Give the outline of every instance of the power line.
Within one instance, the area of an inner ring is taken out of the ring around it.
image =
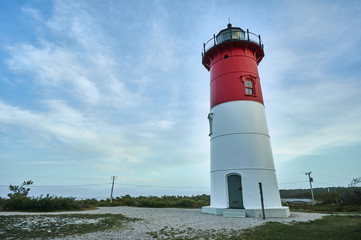
[[[142,187],[149,187],[164,188],[196,188],[194,189],[201,188],[210,188],[208,187],[196,187],[180,186],[165,186],[149,185],[143,185],[127,184],[117,184],[120,185],[127,186]]]
[[[48,185],[32,186],[30,187],[35,187],[36,189],[36,187],[40,188],[45,187],[43,188],[54,187],[81,187],[92,186],[105,185],[109,185],[109,183],[101,183],[97,184],[88,184],[72,185],[52,185],[54,186]]]
[[[319,182],[313,181],[316,183],[325,185],[329,186],[333,186],[335,184],[331,184]]]
[[[338,176],[325,174],[319,174],[319,173],[316,175],[322,176],[335,178],[350,179],[349,177]]]
[[[209,186],[205,187],[195,186],[196,187],[184,186],[168,186],[152,185],[148,185],[130,184],[121,184],[117,183],[117,185],[123,186],[140,187],[160,188],[167,188],[188,189],[186,188],[192,189],[209,188]],[[91,186],[108,185],[113,183],[100,183],[98,184],[89,184],[71,185],[37,185],[39,186],[33,185],[30,187],[35,188],[41,188],[62,187],[66,188],[67,187],[84,187]],[[4,187],[8,188],[10,186],[4,185],[0,185],[0,187]]]
[[[285,173],[283,174],[277,173],[278,176],[293,175],[295,175],[299,174],[299,175],[304,173],[302,172],[296,172],[294,173]]]
[[[32,185],[31,188],[40,188],[45,187],[43,188],[58,187],[81,187],[90,186],[105,185],[109,185],[109,183],[101,183],[97,184],[88,184],[72,185]],[[0,187],[4,187],[8,188],[10,186],[8,185],[0,185]]]
[[[291,182],[283,183],[279,183],[279,185],[289,184],[300,183],[304,183],[308,181],[298,181],[296,182]]]

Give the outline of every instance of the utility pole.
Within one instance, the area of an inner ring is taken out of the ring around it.
[[[313,205],[315,205],[314,196],[313,190],[312,187],[313,178],[309,175],[313,172],[309,171],[311,172],[306,172],[305,175],[308,175],[309,179],[311,193],[312,197],[312,201]]]
[[[110,204],[112,204],[113,196],[114,182],[117,177],[118,176],[114,176],[110,177],[112,178],[112,185],[110,199]]]

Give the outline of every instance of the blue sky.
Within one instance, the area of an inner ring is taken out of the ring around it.
[[[265,46],[265,57],[259,66],[261,81],[279,185],[281,189],[310,187],[304,172],[312,171],[315,187],[347,186],[353,178],[361,176],[361,30],[361,3],[357,1],[172,1],[95,1],[0,0],[0,196],[6,196],[9,184],[18,184],[31,179],[35,183],[30,195],[47,194],[81,197],[108,197],[112,175],[117,176],[114,195],[151,195],[173,194],[184,195],[209,193],[209,145],[207,116],[209,109],[209,74],[201,63],[201,45],[226,26],[229,18],[232,24],[261,35]]]

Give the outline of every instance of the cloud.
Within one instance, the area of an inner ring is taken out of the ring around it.
[[[96,104],[100,98],[100,94],[98,88],[92,80],[88,71],[85,66],[82,66],[74,53],[68,50],[61,48],[49,43],[45,43],[40,47],[35,47],[31,45],[23,44],[7,48],[12,57],[7,62],[10,69],[18,73],[31,74],[34,83],[45,89],[44,91],[50,91],[58,89],[68,90],[75,97],[87,103]]]
[[[38,19],[38,24],[44,33],[37,42],[20,43],[8,46],[7,50],[10,56],[6,63],[10,70],[17,74],[22,75],[31,81],[40,101],[31,103],[28,107],[19,107],[0,101],[1,122],[9,126],[15,126],[25,132],[33,132],[39,137],[28,136],[31,140],[48,142],[47,148],[63,148],[64,154],[69,150],[81,153],[85,156],[91,156],[95,164],[108,171],[120,170],[126,172],[135,167],[146,171],[151,167],[180,166],[185,162],[199,164],[198,159],[194,163],[194,152],[198,143],[198,136],[194,139],[190,133],[196,131],[184,121],[190,118],[181,105],[188,100],[181,94],[190,94],[190,84],[182,82],[183,77],[176,73],[179,62],[177,54],[181,49],[179,40],[172,35],[166,22],[167,14],[165,10],[157,12],[152,16],[147,28],[141,27],[142,39],[134,52],[130,50],[131,54],[124,53],[124,57],[115,55],[112,51],[115,39],[104,30],[104,21],[95,19],[96,11],[85,2],[68,3],[56,0],[53,15],[48,19]],[[126,32],[116,36],[121,40],[138,29],[121,28]],[[189,90],[180,92],[180,85],[185,86]],[[202,159],[201,164],[204,164],[205,157],[198,154],[197,158]],[[131,56],[138,53],[138,60]],[[132,59],[132,65],[126,62]]]
[[[342,82],[334,80],[332,75],[327,75],[322,79],[318,79],[314,83],[298,86],[297,85],[276,89],[272,89],[272,95],[268,102],[267,108],[273,145],[275,154],[280,154],[287,155],[288,160],[298,156],[316,154],[324,148],[335,146],[341,146],[354,143],[361,142],[361,127],[359,123],[361,118],[361,110],[360,84],[349,78],[344,78]]]
[[[72,140],[78,140],[93,139],[96,135],[86,128],[86,119],[79,113],[67,106],[61,101],[46,101],[47,104],[51,111],[47,113],[34,113],[28,110],[24,110],[17,107],[12,106],[0,101],[0,122],[4,124],[17,126],[39,133],[44,133],[49,136],[51,136],[63,141]]]
[[[172,128],[175,124],[174,122],[165,120],[160,120],[162,121],[158,121],[156,125],[157,126],[162,129],[168,129]]]
[[[26,162],[21,164],[30,165],[52,165],[61,164],[60,162],[48,161],[40,161],[36,162]]]
[[[361,87],[357,75],[358,69],[354,67],[360,64],[360,58],[353,57],[361,39],[361,33],[354,33],[355,26],[361,24],[360,18],[349,18],[354,14],[352,10],[338,3],[333,3],[326,8],[323,3],[313,2],[309,4],[283,3],[289,11],[281,11],[276,15],[278,26],[266,35],[266,57],[260,65],[261,77],[274,152],[278,161],[290,161],[297,157],[324,153],[324,149],[361,142],[361,129],[359,124],[361,117]]]
[[[29,7],[23,7],[21,8],[22,12],[26,13],[30,15],[36,20],[41,21],[43,20],[41,15],[39,11],[36,9]]]
[[[127,82],[123,79],[119,78],[118,68],[110,49],[106,47],[106,43],[112,43],[112,37],[104,34],[101,28],[94,19],[92,15],[88,13],[87,4],[66,4],[61,1],[57,1],[55,5],[54,15],[48,20],[38,18],[38,23],[44,33],[36,43],[23,43],[11,45],[7,47],[10,57],[6,62],[10,70],[19,74],[29,75],[36,86],[41,88],[38,91],[48,97],[58,93],[57,98],[60,98],[59,90],[64,97],[70,97],[79,102],[95,106],[102,105],[118,108],[134,107],[140,103],[142,96],[127,87]],[[23,11],[30,11],[28,8]]]
[[[106,171],[113,172],[121,172],[126,175],[132,170],[136,169],[145,174],[156,169],[173,168],[188,163],[192,165],[202,165],[208,158],[197,152],[198,139],[193,139],[190,133],[195,131],[192,127],[183,126],[168,120],[161,120],[157,122],[148,122],[123,125],[113,125],[85,112],[78,111],[60,100],[42,100],[44,110],[36,112],[15,107],[0,101],[0,125],[21,129],[28,140],[28,144],[38,146],[41,142],[41,148],[76,157],[78,153],[90,163]],[[16,135],[12,136],[8,133],[9,137],[24,137]],[[68,161],[74,161],[71,157]]]

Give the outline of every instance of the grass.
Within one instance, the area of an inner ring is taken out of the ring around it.
[[[224,229],[224,231],[208,230],[202,230],[189,227],[185,229],[179,229],[169,228],[167,226],[158,231],[155,231],[147,232],[149,235],[155,239],[165,239],[184,240],[188,240],[188,239],[192,240],[209,239],[215,240],[238,239],[242,239],[240,233],[242,232],[238,231],[228,231]]]
[[[0,216],[0,239],[47,239],[55,237],[64,237],[68,235],[75,235],[108,230],[113,229],[118,229],[123,228],[125,223],[132,220],[122,215],[104,214],[65,214],[63,215],[32,215]]]
[[[244,231],[241,238],[235,238],[233,239],[256,240],[281,240],[285,239],[302,240],[309,239],[326,240],[357,240],[361,239],[361,217],[347,216],[326,216],[322,219],[304,223],[298,223],[284,224],[272,222],[266,223],[266,224],[252,229],[248,229]]]
[[[201,239],[228,240],[289,240],[287,239],[297,240],[357,240],[361,239],[361,217],[341,216],[327,216],[322,219],[309,222],[296,222],[285,224],[273,222],[269,222],[261,226],[241,231],[222,231],[208,230],[208,231],[189,228],[185,230],[174,229],[166,227],[157,232],[147,232],[155,239],[169,239],[184,240],[188,239],[192,240]]]
[[[353,213],[357,214],[357,213],[361,214],[361,205],[356,204],[352,205],[344,205],[340,204],[336,205],[329,204],[325,205],[324,204],[308,205],[304,205],[290,204],[288,205],[291,211],[306,212],[327,213],[333,214],[334,213]]]

